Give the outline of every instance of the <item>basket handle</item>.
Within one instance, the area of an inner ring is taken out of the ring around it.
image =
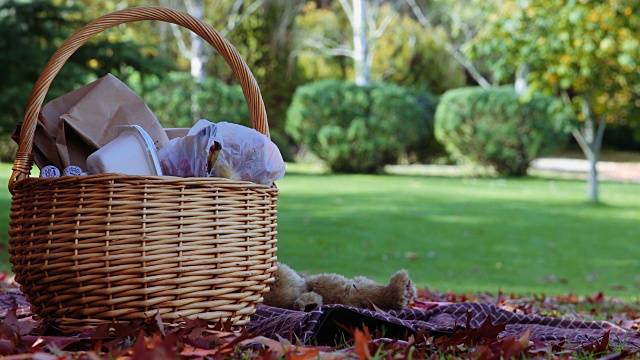
[[[17,181],[29,177],[34,158],[32,152],[34,136],[38,115],[45,97],[53,80],[70,56],[82,45],[95,35],[114,26],[126,23],[145,20],[158,20],[179,25],[192,31],[204,39],[222,55],[233,71],[241,86],[248,105],[253,128],[269,137],[269,131],[266,111],[259,87],[248,66],[232,44],[213,28],[209,25],[184,12],[160,7],[134,7],[107,14],[96,19],[84,26],[63,43],[52,56],[42,71],[32,90],[25,113],[18,147],[11,177],[9,181],[9,189],[13,194],[13,184]]]

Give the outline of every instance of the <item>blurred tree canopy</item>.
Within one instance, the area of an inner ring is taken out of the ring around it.
[[[63,41],[88,22],[106,13],[129,7],[145,5],[162,6],[190,12],[193,1],[161,0],[144,1],[132,0],[95,2],[90,0],[1,0],[0,5],[0,64],[7,68],[14,64],[20,64],[17,70],[7,74],[0,103],[3,119],[0,125],[0,134],[8,134],[22,117],[32,87],[48,59]],[[229,39],[243,56],[260,85],[270,118],[270,125],[277,128],[283,122],[290,99],[297,86],[303,81],[290,57],[293,20],[301,1],[275,0],[219,1],[203,0],[203,20],[213,26]],[[144,21],[119,25],[98,35],[79,49],[70,59],[56,78],[49,92],[47,101],[70,91],[110,72],[133,87],[140,89],[141,78],[151,76],[162,79],[168,71],[189,71],[191,38],[188,30],[168,23]],[[222,57],[215,58],[215,50],[206,44],[203,48],[205,63],[205,71],[228,84],[234,83],[236,79]],[[193,88],[183,88],[183,92],[192,92]]]
[[[637,0],[570,1],[472,0],[367,0],[367,4],[378,4],[370,28],[383,29],[372,45],[371,80],[419,88],[439,95],[453,88],[479,84],[487,87],[513,82],[518,69],[527,68],[528,90],[550,93],[562,98],[588,124],[589,115],[595,124],[580,133],[597,151],[598,123],[638,124],[640,95],[638,76],[640,5]],[[295,89],[302,84],[326,78],[353,79],[353,60],[340,47],[349,42],[353,32],[343,5],[339,0],[109,0],[98,2],[90,0],[0,0],[0,64],[6,69],[0,104],[0,134],[7,134],[21,118],[31,89],[47,60],[66,38],[89,21],[109,12],[132,6],[149,5],[170,7],[200,16],[229,39],[246,61],[261,87],[272,130],[281,131]],[[145,78],[168,79],[167,71],[188,73],[192,65],[194,37],[185,28],[161,22],[138,22],[118,26],[101,34],[80,48],[62,69],[49,93],[50,100],[111,71],[133,88],[144,90],[140,85]],[[235,83],[235,78],[227,64],[205,43],[200,52],[206,74],[229,84]],[[178,89],[191,94],[196,87]],[[319,41],[321,46],[310,46],[310,40]]]
[[[66,0],[75,4],[81,4],[85,15],[94,18],[105,13],[127,7],[146,5],[167,7],[187,12],[195,16],[201,11],[201,19],[216,29],[231,42],[245,60],[261,88],[271,127],[276,129],[283,125],[287,107],[296,87],[303,82],[296,68],[294,59],[290,59],[290,53],[292,49],[293,19],[299,8],[302,0],[188,0],[155,0],[145,1],[137,0],[105,1],[96,6],[91,0]],[[200,50],[194,50],[194,41],[198,40],[191,32],[177,25],[157,21],[131,23],[109,34],[111,39],[133,40],[144,36],[145,41],[155,45],[159,55],[171,59],[175,63],[177,71],[190,72],[192,56],[202,57],[204,75],[218,79],[229,85],[237,83],[231,70],[222,57],[216,56],[215,50],[205,42]],[[195,86],[182,89],[186,92],[195,92]],[[205,113],[194,114],[193,122]]]
[[[245,60],[253,73],[260,87],[269,118],[270,128],[280,131],[284,126],[288,106],[297,87],[306,81],[297,69],[295,59],[291,59],[290,54],[293,49],[293,36],[294,16],[298,9],[297,1],[289,0],[267,0],[264,5],[239,24],[234,32],[229,34],[229,39],[238,50]],[[223,74],[230,74],[227,64],[221,59],[210,64],[216,68],[212,75],[218,77]]]
[[[487,66],[488,62],[486,58],[478,56],[472,60],[467,54],[468,49],[472,46],[478,33],[487,21],[488,14],[479,7],[470,5],[472,0],[461,1],[457,0],[406,0],[408,7],[407,12],[412,14],[415,19],[422,27],[421,33],[429,34],[437,45],[449,55],[451,60],[455,60],[455,64],[464,68],[467,85],[478,85],[485,89],[489,88],[495,85]]]
[[[484,11],[492,14],[475,41],[475,53],[483,55],[492,54],[491,70],[498,79],[504,80],[513,75],[519,66],[526,64],[529,69],[529,94],[537,91],[568,96],[582,119],[581,100],[587,101],[594,116],[599,117],[605,116],[611,121],[623,119],[629,110],[638,106],[635,102],[640,94],[640,13],[640,2],[633,0],[579,1],[560,2],[549,0],[527,1],[505,0],[483,1]]]
[[[57,48],[74,32],[89,20],[82,18],[76,8],[63,5],[57,5],[50,1],[38,0],[27,2],[10,0],[0,3],[0,63],[5,70],[3,74],[3,88],[0,98],[0,109],[2,116],[0,123],[0,134],[8,134],[22,118],[32,88],[45,64]],[[53,82],[48,94],[48,99],[55,98],[108,73],[112,73],[124,80],[134,71],[144,74],[159,74],[172,67],[171,63],[156,56],[148,47],[128,41],[114,41],[106,39],[87,42],[72,56]]]
[[[405,86],[427,87],[435,93],[442,93],[448,89],[465,85],[464,72],[460,64],[452,60],[451,56],[435,43],[432,33],[427,32],[407,13],[394,8],[391,4],[384,4],[377,10],[382,20],[390,15],[395,15],[386,29],[375,41],[374,48],[371,77],[375,81],[385,81]],[[347,20],[347,16],[336,2],[320,8],[316,2],[309,1],[296,18],[294,39],[295,43],[294,53],[298,60],[298,65],[306,78],[318,79],[333,78],[353,79],[353,60],[349,54],[351,50],[345,44],[349,42],[351,30]]]

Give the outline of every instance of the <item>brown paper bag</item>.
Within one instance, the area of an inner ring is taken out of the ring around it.
[[[71,165],[79,166],[86,171],[86,157],[115,138],[117,125],[140,125],[148,134],[159,149],[169,140],[162,127],[146,104],[122,82],[110,73],[103,78],[62,96],[46,104],[40,111],[34,139],[34,152],[36,165],[41,168],[47,165],[53,165],[61,169]],[[20,123],[13,134],[19,136]]]

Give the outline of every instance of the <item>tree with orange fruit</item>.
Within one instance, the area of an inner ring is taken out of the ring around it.
[[[589,162],[588,191],[589,201],[598,201],[597,163],[599,159],[603,136],[607,123],[618,121],[640,121],[630,118],[629,114],[640,105],[640,5],[637,0],[605,0],[601,1],[583,0],[493,0],[475,2],[488,14],[492,14],[475,39],[472,55],[492,58],[491,68],[496,79],[509,82],[518,69],[527,68],[527,86],[523,93],[524,100],[535,92],[550,93],[563,99],[566,105],[572,108],[582,125],[573,131],[574,136]]]

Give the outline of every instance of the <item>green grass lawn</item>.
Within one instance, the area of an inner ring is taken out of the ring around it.
[[[8,180],[12,172],[11,168],[14,164],[0,163],[0,173],[5,175],[0,178],[0,271],[8,271],[10,267],[8,251],[8,238],[9,220],[11,201],[11,196],[8,190]]]
[[[278,184],[280,191],[278,207],[279,259],[302,272],[338,272],[348,276],[365,275],[386,282],[395,271],[406,267],[417,284],[439,290],[460,292],[475,291],[558,294],[571,292],[586,295],[599,291],[629,299],[637,299],[640,285],[640,184],[601,183],[601,205],[586,203],[586,182],[577,180],[465,178],[386,175],[381,176],[304,174],[290,171]],[[2,164],[0,170],[6,175],[0,191],[1,241],[7,243],[10,199],[6,184],[11,165]],[[2,267],[8,269],[8,257],[3,250]]]
[[[279,259],[300,271],[315,272],[338,272],[349,276],[366,275],[384,281],[399,268],[408,268],[416,283],[443,291],[477,291],[557,294],[571,292],[587,295],[599,291],[629,299],[636,298],[640,286],[640,184],[601,183],[601,205],[586,203],[586,185],[584,181],[534,179],[476,179],[405,176],[323,175],[297,174],[291,171],[278,184],[281,193],[278,206],[279,242]]]

